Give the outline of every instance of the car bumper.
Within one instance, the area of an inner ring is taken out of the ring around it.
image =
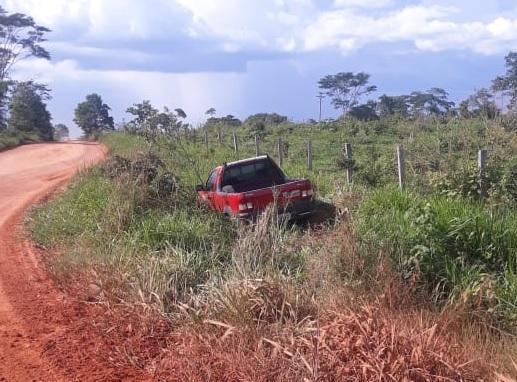
[[[309,216],[313,213],[315,205],[315,200],[300,200],[283,207],[279,208],[279,215],[288,219],[288,220],[292,220],[299,219],[304,217]],[[239,218],[248,219],[254,219],[259,215],[261,211],[254,211],[250,212],[244,212],[237,215]]]

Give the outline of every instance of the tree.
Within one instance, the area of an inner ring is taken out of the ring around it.
[[[7,126],[5,117],[7,112],[8,104],[8,95],[9,91],[10,83],[9,81],[0,81],[0,131],[5,130]]]
[[[206,122],[206,126],[210,127],[211,126],[215,126],[236,127],[240,126],[242,123],[239,119],[234,116],[229,114],[228,116],[218,118],[214,117],[209,118]]]
[[[159,111],[152,106],[149,100],[145,100],[141,102],[143,103],[134,104],[125,111],[135,117],[128,123],[130,123],[140,127],[151,118],[155,116]]]
[[[409,108],[408,101],[409,96],[405,95],[395,96],[390,96],[383,94],[385,95],[380,96],[377,103],[377,112],[380,118],[388,117],[398,115],[404,118],[408,117],[408,112]]]
[[[101,96],[95,93],[86,96],[86,101],[80,103],[76,106],[74,122],[83,130],[85,136],[90,137],[95,137],[104,130],[114,130],[114,123],[113,119],[109,114],[110,108],[107,104],[103,103]]]
[[[414,117],[425,116],[443,116],[450,112],[454,107],[455,103],[448,100],[448,94],[444,89],[438,88],[433,88],[425,92],[417,91],[411,93],[408,99],[409,109],[410,114]]]
[[[44,37],[45,33],[50,31],[49,29],[36,24],[32,18],[20,13],[8,14],[0,5],[0,130],[6,129],[6,113],[8,98],[9,87],[15,84],[11,81],[9,81],[10,73],[14,65],[21,60],[31,57],[50,59],[50,55],[40,44],[46,40]]]
[[[379,118],[376,112],[377,107],[377,103],[371,99],[365,104],[354,106],[350,111],[348,115],[356,119],[363,121],[367,121],[378,120]]]
[[[57,140],[61,140],[65,139],[69,137],[69,130],[67,126],[65,124],[59,123],[60,124],[56,124],[53,129],[54,133],[54,139]]]
[[[210,108],[204,113],[210,117],[214,117],[216,113],[216,109],[212,107]]]
[[[161,112],[158,109],[154,108],[148,100],[144,100],[142,103],[136,104],[126,110],[126,112],[133,115],[134,117],[127,125],[129,131],[144,135],[147,139],[153,141],[160,135],[167,135],[172,136],[185,126],[178,118],[180,108],[175,110],[176,114],[172,112],[165,106]]]
[[[377,87],[373,85],[368,85],[370,76],[369,74],[362,72],[355,74],[351,72],[341,72],[334,75],[328,75],[320,79],[318,83],[320,89],[332,99],[332,103],[336,109],[342,109],[344,115],[346,115],[353,107],[357,105],[361,97],[377,90]]]
[[[517,52],[510,52],[505,58],[506,75],[502,76],[498,76],[493,82],[492,89],[495,91],[502,92],[510,95],[510,108],[514,110],[517,106]]]
[[[186,119],[187,117],[187,115],[184,110],[180,108],[176,108],[175,110],[176,114],[179,118]]]
[[[51,122],[51,117],[43,100],[48,98],[48,87],[29,81],[27,82],[20,82],[15,85],[10,102],[8,107],[10,116],[8,122],[8,128],[13,131],[34,132],[43,140],[53,140],[53,128]]]
[[[245,124],[250,125],[256,122],[262,122],[266,125],[270,126],[277,125],[288,122],[288,117],[286,116],[280,115],[276,113],[258,113],[248,116],[244,122]]]
[[[493,119],[499,114],[499,110],[495,103],[493,99],[494,95],[484,88],[476,91],[476,92],[460,103],[460,109],[459,107],[460,116],[464,118],[479,117],[486,119]]]
[[[20,13],[8,14],[0,5],[0,80],[3,81],[8,77],[13,66],[18,61],[31,57],[50,59],[50,55],[46,49],[41,46],[41,43],[45,42],[45,33],[50,32],[50,29],[36,24],[32,18],[26,15]]]

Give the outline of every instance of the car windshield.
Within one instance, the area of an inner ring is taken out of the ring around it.
[[[251,162],[246,162],[230,166],[225,169],[223,178],[222,187],[227,186],[231,186],[235,192],[245,192],[257,189],[269,187],[285,183],[285,177],[281,170],[272,164],[268,158]]]

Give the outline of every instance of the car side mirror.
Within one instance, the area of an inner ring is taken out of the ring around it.
[[[196,185],[195,189],[197,193],[198,192],[205,191],[206,189],[204,185]]]

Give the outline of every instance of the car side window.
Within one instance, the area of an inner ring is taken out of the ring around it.
[[[209,191],[213,191],[214,185],[216,181],[217,176],[217,172],[215,169],[210,175],[207,181],[206,185],[206,189]]]

